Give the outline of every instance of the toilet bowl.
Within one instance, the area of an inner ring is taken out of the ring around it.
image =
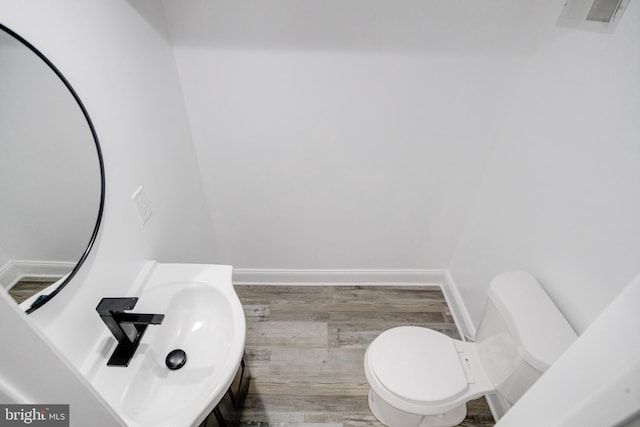
[[[365,373],[371,388],[369,394],[369,405],[374,415],[386,425],[394,427],[407,426],[451,426],[459,424],[466,417],[466,402],[494,390],[493,385],[483,370],[475,344],[456,340],[434,330],[412,326],[402,326],[385,331],[369,346],[365,355]]]
[[[466,416],[466,402],[488,393],[497,393],[512,405],[577,337],[574,331],[535,279],[526,272],[508,272],[496,277],[491,283],[488,293],[488,300],[477,335],[477,342],[464,342],[427,328],[414,326],[403,326],[390,329],[380,334],[368,347],[364,359],[365,374],[370,386],[369,407],[379,421],[390,427],[450,427],[460,424]]]

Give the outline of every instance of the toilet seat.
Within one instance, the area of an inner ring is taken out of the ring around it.
[[[444,334],[425,328],[408,326],[388,330],[381,334],[371,345],[369,356],[369,362],[373,373],[382,384],[392,393],[403,399],[416,402],[429,402],[433,404],[449,401],[460,395],[467,390],[468,384],[464,371],[457,356],[457,352],[452,340]]]
[[[427,328],[412,326],[403,326],[390,329],[379,335],[369,346],[365,355],[365,374],[373,390],[384,400],[405,411],[417,414],[440,414],[454,409],[472,399],[494,389],[485,374],[480,363],[475,344],[453,339],[439,332]]]

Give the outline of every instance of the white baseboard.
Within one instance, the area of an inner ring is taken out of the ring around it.
[[[442,289],[448,306],[455,321],[459,331],[463,337],[463,339],[473,341],[476,333],[476,328],[472,320],[452,277],[448,271],[446,270],[443,278]]]
[[[233,283],[237,285],[245,285],[249,284],[258,285],[323,285],[327,286],[356,284],[397,286],[430,285],[441,287],[449,308],[460,333],[466,339],[473,338],[475,334],[475,328],[462,299],[448,270],[415,270],[411,269],[399,270],[315,270],[293,269],[234,269],[233,276]]]
[[[77,263],[72,262],[54,261],[39,261],[13,260],[0,269],[0,287],[9,289],[13,286],[20,280],[25,277],[43,277],[58,278],[70,273]]]
[[[508,410],[510,405],[500,396],[496,394],[486,394],[485,397],[487,401],[489,407],[496,422],[500,420],[504,416]]]
[[[351,269],[339,270],[275,269],[233,269],[233,283],[239,285],[253,284],[258,285],[329,285],[359,284],[376,285],[434,285],[439,286],[442,282],[445,272],[441,270],[370,270]]]

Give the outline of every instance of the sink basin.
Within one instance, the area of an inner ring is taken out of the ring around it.
[[[169,427],[197,425],[208,415],[222,398],[230,385],[243,356],[246,330],[243,308],[231,284],[232,266],[189,264],[161,264],[153,262],[145,267],[146,272],[134,288],[133,296],[140,297],[133,312],[165,314],[163,324],[149,326],[128,368],[107,366],[106,362],[116,345],[115,338],[106,330],[97,347],[92,361],[87,364],[85,373],[93,385],[129,426]],[[183,349],[188,360],[179,370],[171,370],[166,366],[165,359],[168,353],[176,349]]]

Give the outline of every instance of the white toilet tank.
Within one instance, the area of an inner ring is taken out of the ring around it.
[[[500,394],[511,404],[515,403],[526,391],[578,337],[560,311],[533,276],[523,271],[514,271],[498,275],[492,280],[488,293],[488,299],[476,337],[481,362],[485,371]]]

